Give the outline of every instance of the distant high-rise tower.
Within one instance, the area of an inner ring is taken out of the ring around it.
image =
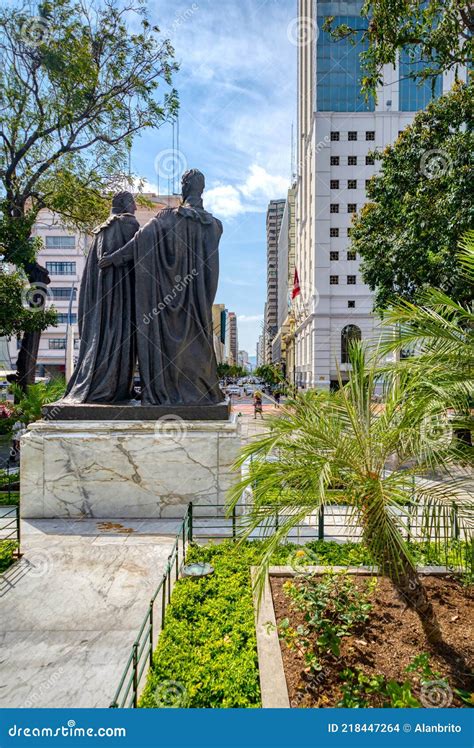
[[[278,330],[278,241],[286,200],[280,199],[270,201],[267,212],[266,224],[267,238],[267,300],[265,316],[265,339],[266,347],[265,358],[267,363],[272,362],[272,341]]]
[[[237,317],[234,312],[229,312],[228,315],[229,332],[230,340],[230,356],[231,360],[230,363],[237,365],[238,363],[238,353],[239,349],[238,344],[238,332]]]
[[[368,47],[362,40],[362,29],[367,20],[360,17],[362,0],[298,0],[298,13],[302,36],[298,48],[298,96],[296,226],[295,269],[299,284],[293,295],[292,311],[295,322],[295,382],[304,388],[337,386],[338,370],[344,380],[348,375],[348,342],[354,338],[370,339],[376,335],[372,293],[362,280],[358,258],[350,247],[350,234],[352,219],[366,201],[366,184],[377,169],[372,153],[394,142],[405,127],[410,124],[416,111],[425,108],[432,97],[451,89],[455,73],[448,73],[436,80],[432,89],[431,80],[421,84],[408,76],[418,64],[409,53],[403,53],[395,68],[385,65],[383,84],[379,86],[377,101],[366,101],[361,92],[361,64],[359,54]],[[325,18],[333,16],[333,27],[344,24],[360,30],[356,39],[334,40],[324,28]]]

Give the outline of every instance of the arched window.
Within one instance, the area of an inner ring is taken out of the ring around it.
[[[352,342],[359,341],[361,340],[361,331],[359,327],[351,324],[344,327],[341,333],[341,363],[345,364],[349,363],[349,358],[350,346]]]

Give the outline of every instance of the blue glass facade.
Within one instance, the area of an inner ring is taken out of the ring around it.
[[[414,60],[413,52],[409,50],[403,50],[400,57],[400,69],[399,107],[400,111],[417,111],[426,107],[432,99],[442,95],[442,80],[440,75],[435,79],[434,88],[431,80],[420,82],[407,76],[420,70],[423,66],[422,62]]]
[[[373,100],[366,102],[360,90],[361,84],[361,66],[359,56],[368,46],[366,42],[359,41],[355,44],[348,39],[338,41],[331,38],[330,34],[322,30],[325,14],[318,17],[319,36],[316,46],[316,111],[358,112],[375,110]],[[341,24],[346,24],[351,27],[360,29],[363,21],[359,15],[349,16],[336,16],[333,23],[334,28]]]

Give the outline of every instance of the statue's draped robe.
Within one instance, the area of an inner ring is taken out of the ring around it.
[[[140,230],[128,244],[113,255],[113,262],[119,267],[134,262],[138,361],[142,388],[142,403],[161,405],[187,404],[204,405],[221,403],[224,397],[218,385],[217,365],[213,342],[212,308],[217,288],[219,268],[218,247],[222,231],[222,224],[205,210],[183,206],[176,209],[165,209]]]
[[[80,403],[113,403],[129,401],[132,395],[133,376],[136,359],[136,336],[134,314],[134,283],[132,267],[110,268],[104,271],[97,266],[101,256],[109,255],[130,240],[139,228],[139,223],[132,214],[111,215],[105,223],[94,231],[94,239],[88,254],[80,291],[78,317],[79,334],[81,339],[78,362],[66,392],[66,401]]]

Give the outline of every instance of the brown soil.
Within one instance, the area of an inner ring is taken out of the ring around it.
[[[451,688],[472,692],[474,688],[472,674],[474,651],[472,603],[473,592],[451,577],[426,576],[424,583],[442,629],[444,644],[439,651],[434,651],[427,642],[416,614],[405,606],[388,580],[380,578],[374,594],[373,605],[368,621],[351,635],[342,639],[341,652],[338,660],[331,655],[321,657],[323,668],[316,678],[307,672],[303,656],[294,649],[289,649],[284,640],[280,642],[291,707],[336,707],[342,695],[340,672],[346,668],[359,669],[368,675],[378,674],[402,683],[411,680],[414,698],[419,698],[420,684],[416,675],[406,673],[405,669],[416,655],[429,653],[431,669],[447,679]],[[283,587],[288,578],[271,577],[271,585],[277,623],[288,617],[292,628],[304,623],[304,614],[291,608]],[[461,707],[466,705],[455,693],[452,704],[443,703],[443,706]],[[367,577],[354,577],[357,585],[363,584]],[[374,695],[372,706],[383,706]]]

